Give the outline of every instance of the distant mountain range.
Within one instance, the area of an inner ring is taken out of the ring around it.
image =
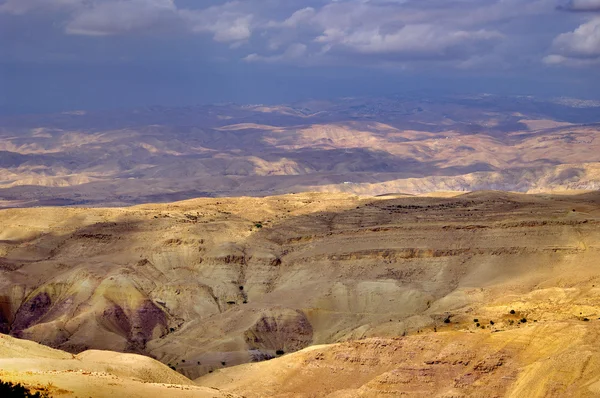
[[[497,189],[525,192],[580,189],[587,190],[600,188],[600,102],[565,98],[508,97],[484,95],[429,98],[402,96],[379,98],[345,98],[334,101],[309,101],[288,105],[247,105],[225,104],[174,108],[162,107],[105,111],[76,111],[45,115],[0,116],[0,207],[51,205],[117,206],[149,202],[162,202],[202,196],[259,196],[304,191],[337,191],[370,195],[398,192],[416,194],[443,190],[462,191]]]

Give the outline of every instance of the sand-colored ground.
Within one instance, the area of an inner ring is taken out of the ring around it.
[[[232,394],[222,393],[217,389],[197,386],[191,381],[164,365],[150,358],[144,356],[103,351],[88,351],[75,355],[49,348],[33,342],[17,339],[0,334],[0,380],[23,384],[32,390],[46,393],[52,397],[133,397],[137,398],[160,397],[192,397],[205,398],[236,397]]]
[[[246,397],[419,397],[595,397],[600,394],[600,370],[599,351],[596,343],[600,326],[597,318],[592,324],[575,321],[534,323],[507,330],[503,328],[452,331],[462,326],[442,328],[438,332],[424,331],[416,335],[391,339],[375,338],[333,345],[312,347],[300,352],[264,363],[243,365],[219,371],[196,380],[198,384],[241,393]]]
[[[400,396],[593,396],[600,393],[595,345],[600,319],[600,197],[599,193],[526,195],[498,192],[480,192],[463,195],[359,197],[345,194],[302,194],[263,198],[201,199],[169,204],[110,209],[54,208],[14,209],[0,211],[0,331],[36,341],[77,355],[44,351],[54,359],[89,362],[82,370],[163,383],[189,383],[153,361],[146,363],[162,378],[146,380],[132,372],[108,371],[97,363],[126,361],[90,349],[141,353],[153,357],[206,387],[244,396]],[[7,363],[15,363],[14,378],[38,364],[30,357],[14,362],[12,354],[0,353]],[[77,391],[67,377],[52,383],[66,390]],[[40,386],[51,376],[45,373],[29,382]],[[67,370],[54,362],[45,367],[43,372]]]

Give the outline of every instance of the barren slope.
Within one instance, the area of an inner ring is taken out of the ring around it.
[[[385,397],[411,396],[415,397],[597,397],[600,393],[600,365],[597,341],[600,321],[583,322],[576,320],[553,322],[548,319],[529,325],[524,325],[506,330],[503,325],[491,330],[432,331],[428,330],[412,336],[389,339],[375,338],[333,345],[315,347],[264,363],[243,365],[222,370],[197,380],[198,384],[241,393],[246,397]],[[466,325],[457,325],[445,329],[461,328]]]
[[[14,209],[0,211],[0,325],[2,331],[75,353],[90,349],[138,352],[152,356],[192,378],[229,366],[266,359],[314,345],[371,337],[387,338],[446,328],[445,319],[474,328],[473,317],[498,321],[494,328],[517,328],[503,320],[510,307],[540,322],[566,322],[584,317],[598,318],[600,305],[594,290],[599,278],[600,194],[591,193],[575,196],[528,195],[482,192],[452,197],[424,197],[394,196],[367,198],[338,194],[301,194],[267,198],[201,199],[166,205],[149,205],[118,209],[78,209],[56,208]]]
[[[182,397],[214,398],[225,397],[234,398],[234,395],[222,393],[216,389],[195,386],[194,383],[155,360],[143,356],[102,351],[88,351],[75,355],[45,347],[36,343],[12,338],[4,335],[0,335],[0,380],[23,384],[34,390],[47,393],[53,397],[120,397],[124,396],[140,398],[173,396]]]

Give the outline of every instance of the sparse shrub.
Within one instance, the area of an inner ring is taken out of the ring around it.
[[[20,384],[15,384],[8,382],[4,382],[0,381],[0,397],[7,398],[48,398],[49,396],[46,392],[42,393],[38,392],[33,393],[26,387]]]
[[[477,322],[476,327],[480,327],[480,323],[478,323]]]
[[[490,320],[490,325],[494,325],[496,323],[492,320]]]
[[[256,223],[255,224],[255,228],[260,229],[263,227],[262,223],[260,222]]]
[[[522,323],[526,323],[527,321],[527,319],[525,318],[523,318],[519,321]]]
[[[182,363],[185,363],[186,362],[185,359],[182,359]]]
[[[239,286],[239,290],[242,291],[244,290],[244,286]]]
[[[222,361],[221,364],[222,366],[226,366],[226,362],[224,361]]]
[[[473,321],[473,322],[478,323],[479,321],[476,317]]]
[[[510,314],[514,315],[516,313],[515,310],[512,310],[511,309]]]
[[[583,321],[587,321],[586,322],[590,320],[587,318],[583,318]]]
[[[176,370],[175,366],[169,365],[169,368],[173,369],[171,370]]]
[[[199,361],[197,361],[197,365],[201,365],[201,362]]]
[[[279,356],[284,355],[284,351],[282,350],[277,350],[276,352],[276,356],[277,355]]]
[[[170,332],[174,332],[175,330],[176,329],[172,327],[168,330],[170,330]]]

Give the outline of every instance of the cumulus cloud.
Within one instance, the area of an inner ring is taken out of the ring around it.
[[[501,32],[483,26],[488,20],[506,18],[508,14],[518,12],[510,7],[518,4],[513,0],[464,0],[460,2],[434,0],[427,2],[408,0],[339,0],[325,4],[319,8],[308,7],[299,9],[279,22],[269,22],[264,29],[277,31],[270,34],[275,39],[270,39],[267,51],[275,51],[284,46],[283,41],[287,38],[296,42],[301,40],[323,60],[331,60],[342,53],[345,59],[352,54],[372,57],[374,63],[380,58],[404,60],[438,59],[443,60],[460,58],[466,60],[491,50],[495,44],[505,37]],[[275,54],[259,56],[252,54],[252,60],[267,60],[286,59]],[[545,0],[535,0],[525,7],[521,6],[521,13],[530,12]]]
[[[565,64],[568,65],[586,65],[600,61],[600,17],[591,20],[581,25],[572,32],[564,33],[556,37],[553,43],[553,54],[544,58],[544,62],[551,65]]]
[[[315,9],[311,7],[307,7],[296,11],[289,17],[282,22],[272,21],[268,22],[267,27],[274,28],[278,27],[287,28],[295,28],[300,25],[304,23],[309,23],[314,17],[316,13]]]
[[[591,19],[581,22],[580,15],[556,12],[556,0],[310,0],[292,2],[253,0],[216,0],[208,6],[203,2],[168,0],[0,0],[0,13],[9,15],[35,13],[57,19],[53,25],[64,28],[69,35],[106,36],[110,35],[179,33],[205,35],[226,46],[234,57],[250,62],[293,62],[337,64],[412,65],[419,67],[424,63],[462,68],[521,66],[534,59],[537,64],[545,55],[544,62],[550,65],[587,64],[598,57],[598,23],[594,12],[600,11],[600,0],[564,0],[564,9],[590,13]],[[571,32],[562,33],[557,27],[565,24],[551,24],[552,19],[575,20]],[[530,35],[528,24],[536,31]]]
[[[124,1],[114,0],[95,3],[78,11],[66,27],[66,33],[73,34],[100,36],[125,33],[149,29],[158,25],[162,22],[176,17],[177,10],[173,0],[132,0]]]
[[[600,58],[593,58],[587,59],[566,57],[561,55],[553,54],[544,57],[543,62],[548,65],[555,66],[585,67],[591,66],[600,65]]]
[[[325,31],[323,35],[317,38],[317,42],[328,43],[330,49],[334,46],[342,46],[364,54],[402,54],[409,57],[448,57],[451,52],[462,53],[472,51],[477,43],[486,42],[500,39],[504,36],[498,32],[482,30],[472,31],[453,30],[429,24],[420,24],[416,25],[407,25],[395,31],[384,33],[380,29],[366,30],[358,30],[346,35],[342,34],[338,31]]]
[[[45,12],[55,10],[66,11],[67,19],[64,24],[66,33],[74,35],[102,36],[155,31],[156,28],[161,27],[167,30],[185,29],[193,33],[210,33],[217,42],[234,42],[248,39],[252,33],[253,14],[243,11],[244,5],[238,1],[228,2],[202,9],[178,8],[173,0],[6,0],[0,4],[0,13],[21,15],[34,12]]]
[[[180,14],[182,18],[189,26],[193,32],[207,32],[213,34],[214,41],[223,42],[241,41],[247,39],[251,36],[254,16],[245,12],[241,11],[241,3],[236,1],[202,10],[181,10]]]

